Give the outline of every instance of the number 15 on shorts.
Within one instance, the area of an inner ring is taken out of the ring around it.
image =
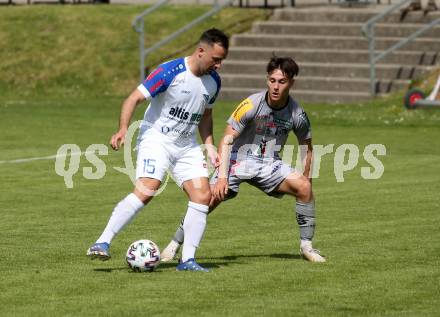
[[[153,174],[154,174],[155,170],[155,166],[156,160],[154,159],[144,159],[144,164],[143,169],[144,173]]]

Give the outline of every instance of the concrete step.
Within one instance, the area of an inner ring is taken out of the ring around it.
[[[241,100],[250,94],[266,88],[265,76],[267,62],[274,53],[279,56],[291,56],[298,62],[300,69],[299,76],[296,80],[292,93],[300,102],[313,103],[355,103],[370,100],[370,74],[368,42],[361,30],[363,24],[385,8],[377,6],[343,8],[328,6],[326,7],[308,7],[285,9],[276,9],[272,18],[268,21],[255,23],[251,33],[237,35],[232,37],[229,55],[221,70],[223,85],[220,97],[224,99]],[[379,96],[407,88],[411,80],[421,78],[435,66],[440,64],[440,25],[381,60],[376,66],[376,88]],[[376,43],[376,53],[382,52],[404,38],[418,30],[429,22],[440,18],[440,11],[429,13],[425,15],[421,12],[409,12],[401,22],[401,11],[388,16],[375,25]]]
[[[376,9],[364,8],[317,8],[297,9],[293,8],[289,9],[276,9],[271,20],[276,21],[314,22],[326,23],[327,22],[336,22],[340,23],[344,22],[359,23],[364,23],[379,13],[380,11]],[[387,16],[380,21],[382,23],[424,23],[431,22],[439,18],[440,18],[440,11],[430,11],[426,15],[421,11],[412,11],[407,14],[401,22],[401,13],[398,11]]]
[[[312,77],[300,76],[295,80],[294,86],[295,90],[331,91],[353,91],[365,93],[369,93],[370,89],[370,83],[369,79],[363,78]],[[257,88],[264,89],[266,88],[266,80],[265,76],[261,75],[235,74],[226,74],[222,76],[222,83],[223,87]],[[378,93],[388,93],[406,89],[411,81],[408,80],[378,80],[376,85]]]
[[[362,31],[362,23],[344,23],[302,22],[280,21],[264,21],[253,24],[252,33],[259,34],[264,34],[309,35],[342,36],[363,36]],[[407,37],[422,28],[427,24],[422,23],[394,24],[379,23],[375,25],[375,35],[379,37]],[[440,24],[420,36],[419,38],[440,38]]]
[[[368,49],[368,42],[366,38],[360,36],[356,37],[340,36],[324,36],[302,35],[286,35],[264,34],[256,34],[246,33],[237,35],[232,37],[231,42],[232,46],[246,46],[282,48],[293,48],[291,47],[330,49]],[[404,46],[401,50],[430,51],[440,51],[440,40],[432,38],[418,38]],[[399,41],[402,38],[384,37],[378,37],[376,40],[376,49],[381,50],[387,49]]]
[[[369,63],[369,54],[367,50],[350,50],[328,49],[311,49],[289,48],[277,48],[277,49],[262,47],[248,47],[234,46],[230,48],[228,55],[228,60],[261,61],[267,62],[274,53],[279,56],[289,56],[299,63],[301,69],[301,64],[305,62],[336,63]],[[438,52],[397,51],[395,53],[388,55],[379,62],[383,63],[399,64],[408,65],[434,65],[440,62],[440,57]],[[383,51],[376,51],[377,54]]]
[[[300,104],[307,103],[328,103],[332,104],[343,103],[357,103],[370,100],[371,96],[367,93],[361,93],[346,91],[318,91],[300,90],[292,89],[291,94]],[[263,90],[258,88],[238,88],[226,87],[221,90],[219,97],[222,100],[230,100],[239,101],[254,93]]]
[[[319,77],[326,76],[336,78],[370,78],[370,68],[368,64],[331,63],[301,63],[300,75],[307,77]],[[405,66],[390,64],[378,64],[376,67],[376,74],[377,78],[386,79],[400,79],[409,80],[419,78],[433,68],[426,66]],[[253,74],[263,76],[266,74],[266,69],[267,61],[242,61],[226,60],[223,65],[222,69],[220,71],[221,75],[226,74]]]

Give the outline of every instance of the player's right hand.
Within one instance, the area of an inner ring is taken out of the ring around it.
[[[117,151],[124,143],[125,141],[125,136],[127,132],[127,130],[125,129],[121,129],[111,137],[110,144],[113,149]]]
[[[225,198],[228,192],[228,183],[226,178],[218,178],[216,184],[214,185],[213,194],[215,198],[216,199],[220,201],[226,200],[225,199]]]

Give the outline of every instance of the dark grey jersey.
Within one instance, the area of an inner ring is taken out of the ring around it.
[[[307,115],[294,99],[290,97],[286,106],[281,109],[274,109],[269,106],[266,101],[267,90],[252,95],[242,101],[227,121],[229,125],[240,134],[233,144],[231,159],[235,159],[237,154],[241,157],[252,157],[262,159],[275,159],[279,158],[279,152],[286,142],[289,132],[293,131],[300,143],[311,138],[311,127]]]

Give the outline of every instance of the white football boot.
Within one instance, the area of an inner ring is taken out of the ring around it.
[[[326,262],[326,261],[325,257],[321,255],[319,250],[315,249],[313,249],[311,241],[307,241],[303,240],[301,242],[300,253],[303,258],[311,262]]]
[[[161,262],[167,262],[172,261],[175,257],[179,250],[181,245],[175,241],[173,240],[171,240],[171,241],[167,246],[162,252],[160,256]]]

